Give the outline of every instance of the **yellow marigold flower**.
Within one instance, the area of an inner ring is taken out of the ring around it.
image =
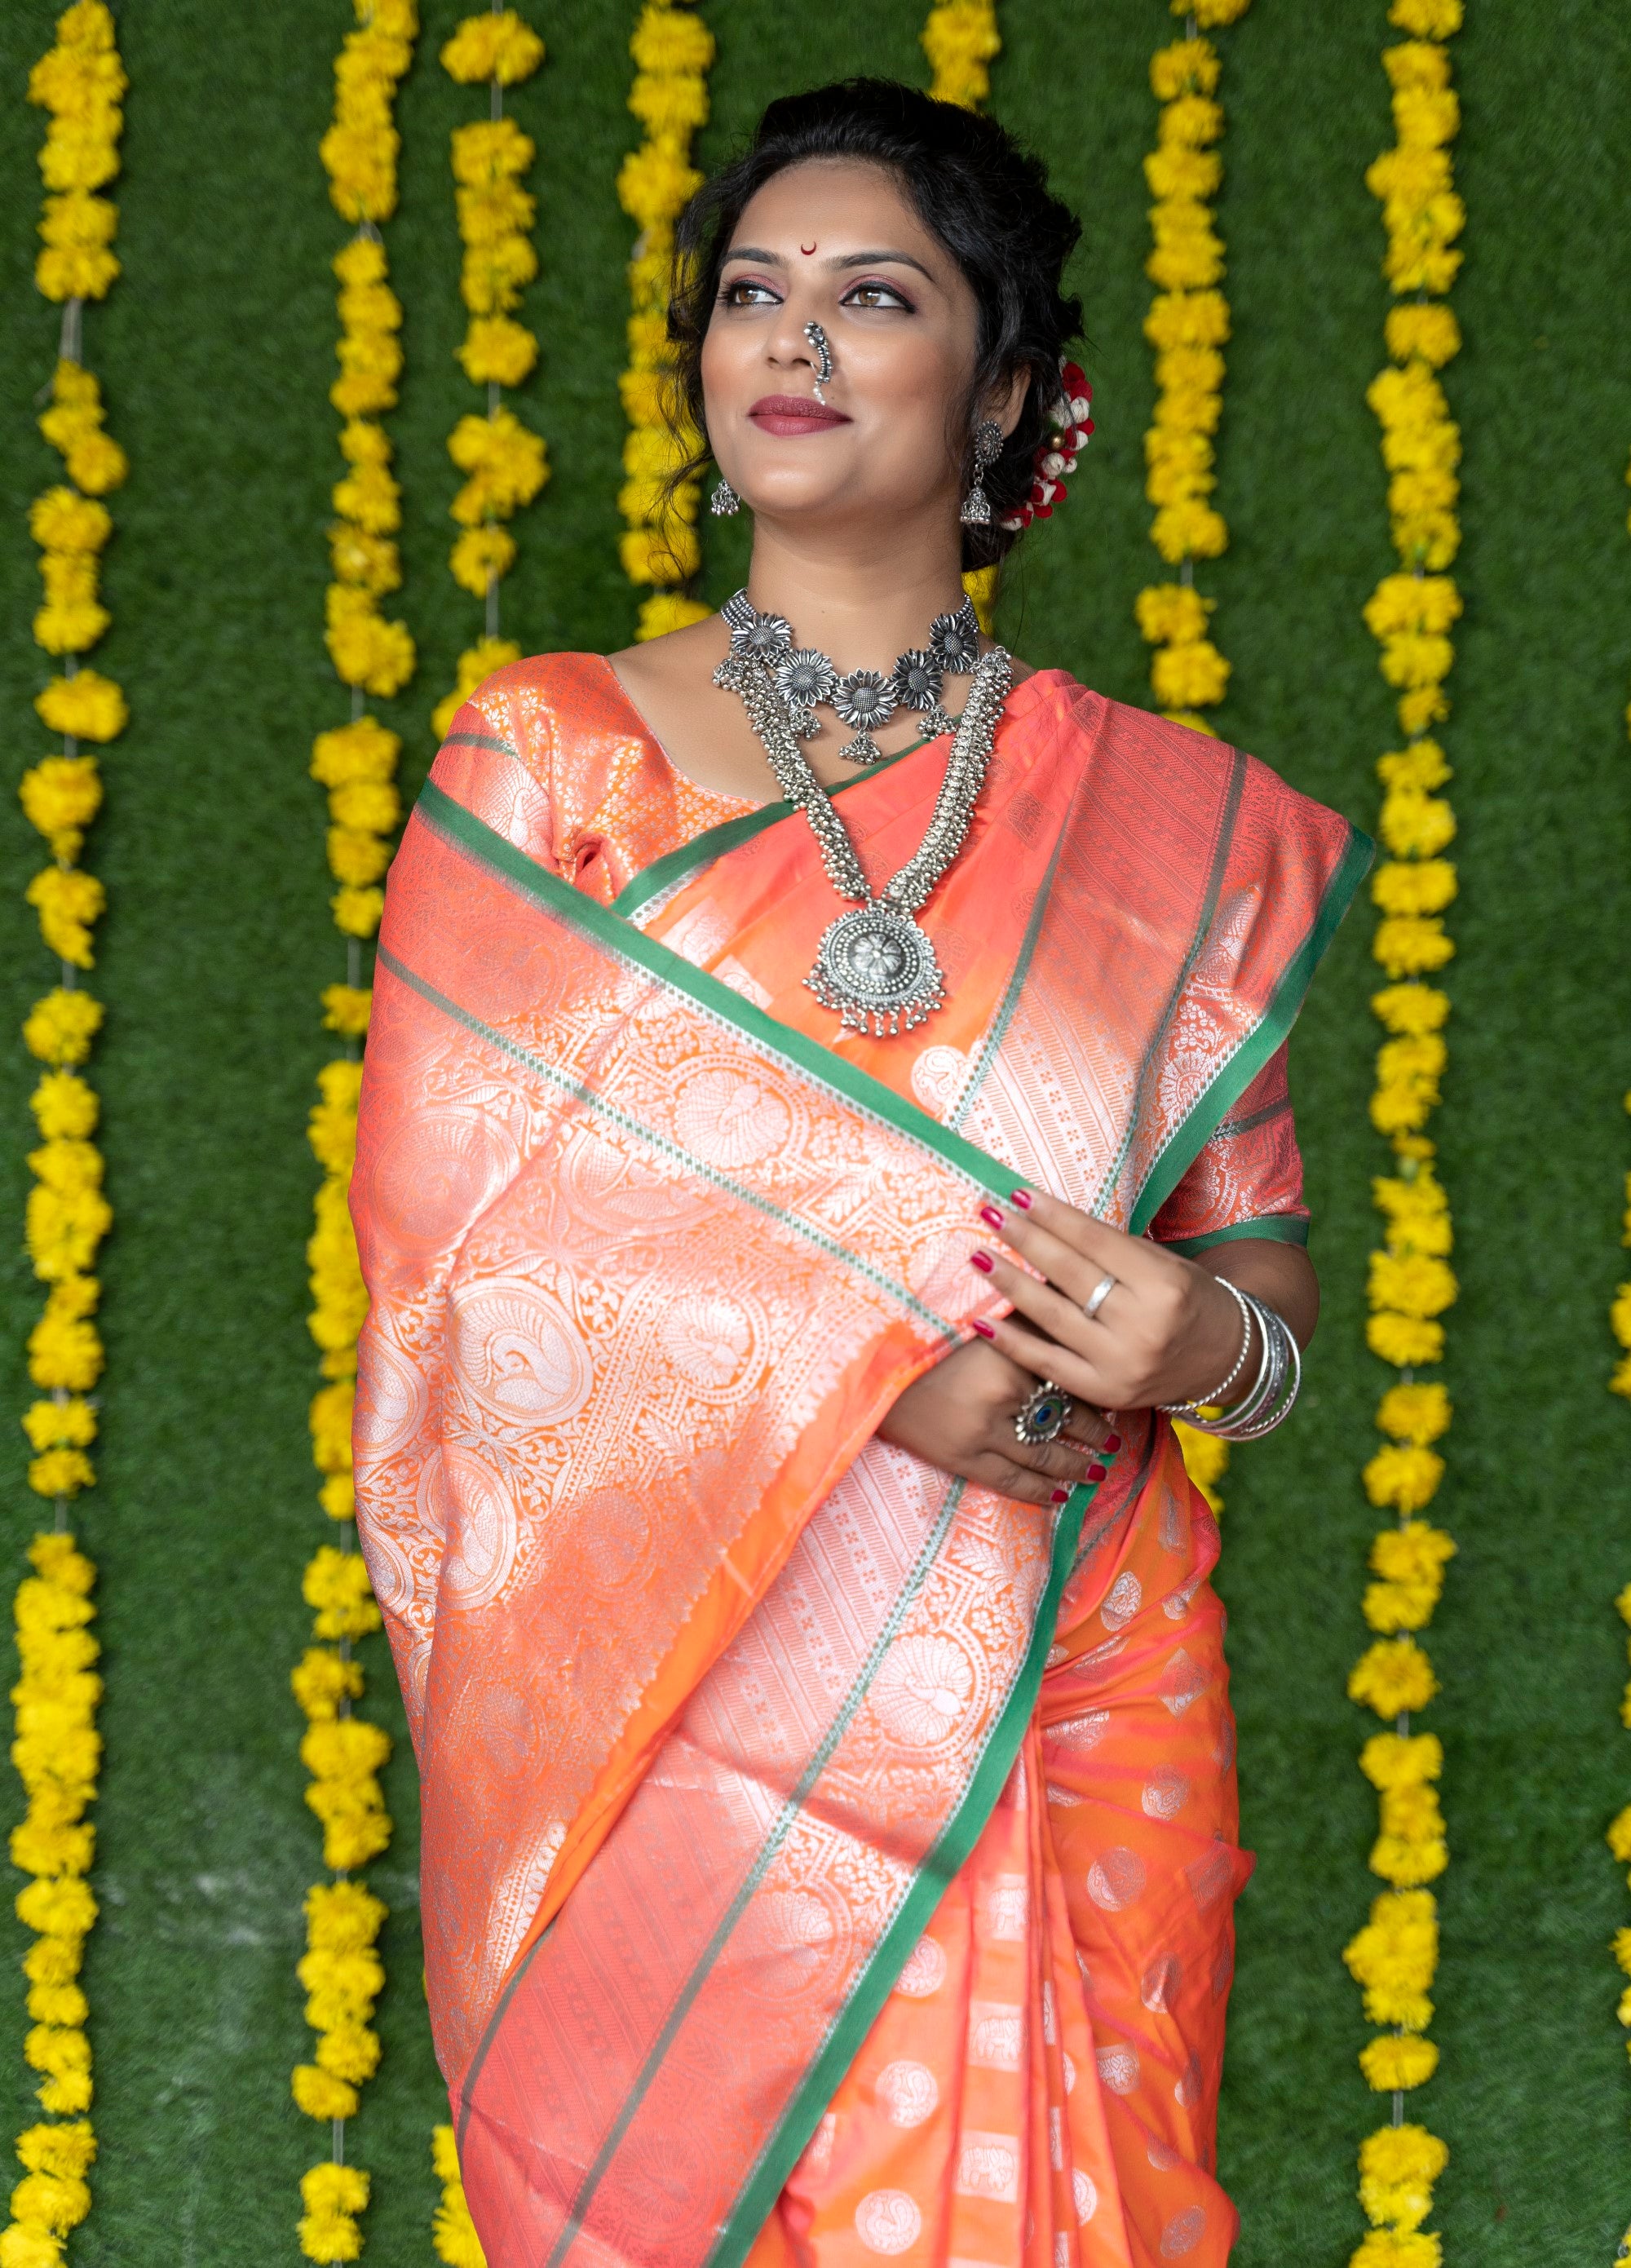
[[[1157,649],[1152,659],[1151,681],[1156,697],[1162,708],[1186,708],[1214,703],[1224,698],[1231,666],[1212,643],[1203,639]]]
[[[1378,1408],[1376,1421],[1380,1430],[1395,1439],[1424,1447],[1441,1437],[1448,1429],[1453,1414],[1447,1392],[1441,1382],[1397,1384],[1387,1391]]]
[[[709,112],[706,82],[699,74],[641,73],[636,77],[626,106],[652,136],[691,134],[706,122]]]
[[[1221,106],[1211,98],[1197,94],[1185,94],[1164,105],[1158,118],[1158,138],[1163,146],[1202,148],[1220,139],[1224,123]]]
[[[330,827],[327,835],[327,855],[330,871],[340,882],[351,886],[364,886],[378,880],[391,863],[391,845],[372,834],[355,828]]]
[[[1458,320],[1448,307],[1424,304],[1393,307],[1387,314],[1385,334],[1387,350],[1395,361],[1403,363],[1416,357],[1435,368],[1441,367],[1459,352],[1461,339]]]
[[[1179,1422],[1174,1428],[1187,1475],[1206,1499],[1215,1514],[1223,1508],[1216,1485],[1228,1466],[1228,1444],[1213,1436],[1201,1433]]]
[[[938,0],[931,10],[919,40],[934,72],[930,92],[935,99],[973,109],[985,99],[989,91],[988,64],[1002,47],[992,0]]]
[[[1366,2139],[1360,2147],[1360,2202],[1372,2222],[1407,2230],[1416,2228],[1430,2209],[1432,2187],[1450,2161],[1447,2146],[1420,2125],[1407,2124],[1381,2129]]]
[[[535,144],[511,119],[477,122],[456,129],[452,136],[452,166],[456,182],[468,188],[514,180],[530,168],[536,153]]]
[[[77,1397],[62,1402],[40,1400],[29,1406],[21,1422],[33,1449],[40,1454],[54,1447],[85,1447],[97,1437],[97,1416],[88,1402]]]
[[[1156,516],[1150,531],[1156,548],[1169,563],[1176,564],[1185,558],[1209,558],[1218,556],[1228,548],[1227,525],[1217,511],[1199,503],[1180,503],[1163,508]]]
[[[1430,1622],[1442,1593],[1442,1582],[1436,1579],[1428,1582],[1374,1582],[1367,1585],[1361,1605],[1365,1621],[1370,1628],[1386,1636],[1424,1629]]]
[[[505,315],[474,317],[457,353],[467,376],[474,383],[496,382],[507,387],[519,385],[534,367],[538,357],[538,342],[532,332]]]
[[[1447,799],[1428,796],[1414,787],[1392,791],[1384,799],[1378,828],[1385,846],[1394,857],[1429,858],[1447,846],[1457,832],[1454,814]]]
[[[400,300],[383,281],[346,283],[337,296],[336,307],[343,331],[361,336],[393,334],[400,329],[403,313]]]
[[[30,1376],[34,1384],[47,1390],[65,1389],[71,1393],[87,1393],[100,1374],[105,1359],[99,1336],[87,1319],[94,1310],[99,1288],[92,1278],[79,1276],[54,1284],[44,1311],[31,1332],[27,1344]]]
[[[374,534],[342,519],[331,526],[328,534],[331,563],[336,581],[358,586],[377,598],[400,587],[402,578],[399,546],[385,535]]]
[[[1394,984],[1371,996],[1371,1010],[1390,1032],[1400,1035],[1420,1035],[1440,1030],[1448,1020],[1451,1005],[1448,995],[1438,990],[1417,983]]]
[[[1160,353],[1194,349],[1217,350],[1231,337],[1227,300],[1220,291],[1209,291],[1192,293],[1164,293],[1154,299],[1142,324],[1146,340]]]
[[[1217,348],[1209,345],[1179,345],[1158,352],[1155,357],[1155,380],[1158,394],[1192,400],[1218,395],[1224,378],[1224,359]]]
[[[1409,2034],[1375,2039],[1362,2051],[1358,2061],[1368,2084],[1377,2092],[1401,2092],[1422,2084],[1431,2077],[1438,2063],[1438,2048],[1431,2042]]]
[[[702,174],[674,154],[672,148],[661,144],[647,144],[624,158],[616,178],[616,190],[621,206],[643,229],[671,225],[702,181]]]
[[[1365,1743],[1360,1757],[1361,1770],[1378,1789],[1436,1780],[1443,1769],[1443,1746],[1436,1734],[1400,1735],[1392,1732],[1372,1735]]]
[[[1205,599],[1191,586],[1170,583],[1144,588],[1135,600],[1135,613],[1140,632],[1147,642],[1157,644],[1194,642],[1203,638],[1214,602]]]
[[[1204,230],[1188,230],[1163,236],[1158,231],[1156,246],[1144,261],[1145,273],[1160,289],[1190,291],[1215,284],[1224,271],[1222,241],[1209,227]]]
[[[1187,92],[1213,93],[1221,76],[1221,65],[1216,51],[1209,40],[1198,38],[1194,40],[1180,39],[1156,51],[1150,67],[1150,89],[1157,100],[1164,103]]]
[[[1443,1840],[1444,1824],[1436,1790],[1425,1781],[1405,1782],[1382,1789],[1381,1818],[1384,1834],[1395,1841],[1422,1845]]]
[[[324,639],[340,681],[386,698],[397,691],[412,677],[415,659],[415,643],[404,622],[388,622],[378,612],[371,594],[349,585],[330,585],[327,593],[328,625]]]
[[[1397,27],[1418,37],[1439,40],[1449,38],[1462,26],[1464,10],[1463,0],[1392,0],[1388,20]]]
[[[1385,1447],[1378,1451],[1363,1469],[1363,1481],[1370,1501],[1378,1507],[1392,1506],[1405,1513],[1414,1513],[1429,1502],[1437,1491],[1444,1469],[1444,1459],[1426,1447],[1408,1445]],[[1378,1564],[1373,1554],[1372,1565],[1384,1572]]]
[[[99,640],[112,620],[107,609],[94,600],[62,604],[49,603],[35,612],[32,627],[35,643],[50,653],[56,655],[85,652]]]
[[[356,2085],[373,2076],[380,2058],[380,2043],[377,2035],[364,2025],[350,2022],[325,2030],[320,2037],[314,2057],[320,2067]]]
[[[1383,1531],[1373,1542],[1369,1564],[1376,1573],[1392,1582],[1439,1582],[1444,1564],[1456,1554],[1457,1546],[1449,1534],[1411,1518],[1397,1528]],[[1385,1454],[1428,1456],[1428,1452],[1408,1450]]]
[[[319,144],[320,159],[329,177],[331,203],[343,217],[353,222],[382,221],[394,213],[397,199],[396,162],[400,139],[394,128],[337,120],[324,134]]]
[[[1387,918],[1378,924],[1371,945],[1372,955],[1392,978],[1399,979],[1427,973],[1443,967],[1454,956],[1456,948],[1438,918],[1408,916]]]
[[[1617,1859],[1623,1863],[1631,1862],[1631,1807],[1626,1807],[1613,1820],[1606,1831],[1606,1838],[1611,1851]]]
[[[100,1004],[82,991],[58,988],[36,1003],[22,1027],[26,1047],[39,1059],[55,1065],[77,1065],[87,1059],[92,1040],[103,1023],[104,1012]]]
[[[48,601],[55,607],[84,606],[95,599],[99,579],[98,562],[94,553],[84,551],[58,551],[48,549],[41,554],[37,563]]]
[[[1177,147],[1163,147],[1147,155],[1142,161],[1146,182],[1153,196],[1161,199],[1207,199],[1216,195],[1222,182],[1222,158],[1216,152]]]
[[[1451,578],[1442,576],[1422,576],[1392,573],[1381,579],[1363,609],[1366,624],[1378,639],[1408,631],[1444,634],[1463,614],[1462,600]]]
[[[28,1484],[33,1491],[45,1498],[70,1497],[94,1484],[96,1476],[89,1458],[78,1448],[60,1447],[48,1450],[31,1461],[27,1469]]]
[[[502,244],[505,239],[524,236],[534,225],[537,209],[535,197],[511,177],[503,176],[459,187],[456,191],[456,208],[461,240],[468,247],[487,249]]]
[[[73,965],[84,969],[93,966],[91,926],[105,912],[107,901],[104,887],[95,877],[77,870],[53,866],[43,869],[33,878],[25,893],[26,901],[38,912],[42,938],[48,950]]]
[[[1349,1699],[1370,1707],[1385,1719],[1424,1707],[1439,1689],[1426,1652],[1407,1638],[1379,1639],[1365,1652],[1350,1674],[1347,1689]]]
[[[506,409],[489,417],[466,416],[459,420],[447,443],[448,453],[456,466],[471,475],[452,507],[455,519],[472,526],[489,517],[508,517],[535,497],[549,476],[544,443]]]
[[[672,585],[687,580],[701,569],[700,546],[693,530],[678,524],[665,532],[646,527],[629,530],[620,541],[620,555],[624,571],[631,581],[640,584]]]
[[[25,773],[18,787],[19,800],[31,824],[44,836],[57,858],[70,862],[83,846],[84,830],[101,805],[102,787],[96,762],[89,757],[48,757]]]
[[[1401,1256],[1388,1252],[1373,1252],[1370,1256],[1367,1292],[1373,1309],[1392,1311],[1403,1317],[1429,1318],[1437,1316],[1455,1302],[1458,1288],[1453,1273],[1442,1259],[1414,1254]]]
[[[370,1587],[365,1563],[357,1552],[345,1553],[323,1544],[308,1564],[303,1581],[303,1597],[316,1611],[315,1635],[323,1638],[357,1638],[380,1627],[380,1617]]]
[[[37,255],[34,272],[36,287],[45,298],[59,304],[71,298],[97,299],[104,298],[121,271],[118,257],[107,248],[47,247]]]
[[[93,555],[105,547],[112,534],[112,517],[104,504],[59,484],[41,492],[30,507],[29,526],[32,537],[41,549],[52,552]]]
[[[643,10],[629,44],[629,53],[641,70],[652,73],[695,74],[706,71],[715,59],[715,39],[701,18],[685,9],[665,5],[665,0],[651,0]]]
[[[508,573],[518,554],[515,540],[505,529],[495,526],[467,529],[458,537],[450,554],[450,567],[457,583],[477,597],[485,597],[490,579]]]
[[[121,485],[128,475],[128,460],[122,449],[106,433],[94,429],[73,424],[63,435],[61,446],[68,474],[77,488],[90,496],[100,496]],[[39,420],[43,431],[51,415]]]
[[[387,1907],[361,1883],[343,1882],[329,1885],[317,1884],[308,1892],[305,1904],[310,1946],[338,1952],[361,1949],[373,1943],[387,1915]]]
[[[501,85],[512,85],[532,75],[545,60],[544,41],[510,8],[501,11],[479,14],[462,19],[453,37],[440,48],[440,61],[451,77],[465,85],[495,81]]]
[[[291,2074],[291,2092],[296,2104],[305,2114],[323,2123],[355,2116],[360,2099],[356,2088],[313,2066],[298,2066]]]
[[[81,2120],[71,2124],[39,2124],[24,2130],[14,2145],[18,2160],[30,2173],[49,2174],[65,2181],[82,2180],[97,2156],[97,2144],[90,2123]]]
[[[57,1881],[44,1880],[27,1884],[15,1899],[15,1911],[24,1926],[41,1937],[79,1941],[91,1931],[99,1910],[88,1884],[77,1877]]]
[[[1451,705],[1439,685],[1428,685],[1406,692],[1397,703],[1397,712],[1401,730],[1407,733],[1415,733],[1447,718],[1451,712]]]
[[[371,1005],[371,989],[336,983],[323,988],[324,1028],[357,1037],[366,1036]]]
[[[455,688],[433,713],[433,728],[438,739],[444,737],[459,706],[479,689],[488,677],[520,657],[520,648],[513,640],[484,637],[461,653],[458,660]]]
[[[33,2068],[48,2075],[38,2093],[41,2105],[48,2110],[72,2113],[87,2110],[91,2100],[92,2052],[88,2038],[80,2029],[36,2025],[26,2035],[24,2056]]]
[[[1239,19],[1250,6],[1250,0],[1169,0],[1173,15],[1192,14],[1196,23],[1202,30],[1224,26]]]
[[[90,669],[82,669],[72,678],[55,678],[35,699],[35,710],[48,730],[71,738],[107,743],[118,736],[129,721],[129,713],[122,690],[115,682]]]
[[[383,892],[376,887],[356,887],[347,886],[335,892],[329,901],[336,926],[344,933],[365,939],[377,933],[383,910]]]
[[[354,782],[388,783],[400,751],[400,738],[370,716],[319,734],[313,743],[311,777],[332,790]]]
[[[308,1647],[290,1675],[290,1687],[297,1703],[310,1721],[332,1720],[337,1717],[341,1702],[361,1697],[365,1682],[360,1663],[342,1659],[336,1650],[327,1647]]]
[[[636,642],[647,641],[708,617],[711,610],[701,602],[667,590],[655,593],[643,602],[639,614]]]

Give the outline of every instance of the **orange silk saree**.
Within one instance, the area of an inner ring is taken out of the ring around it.
[[[892,2257],[929,2268],[1117,2268],[1226,2259],[1235,2224],[1211,2161],[1239,1854],[1220,1608],[1207,1582],[1217,1537],[1161,1417],[1135,1415],[1106,1478],[1049,1513],[961,1483],[875,1438],[882,1414],[994,1301],[967,1263],[982,1199],[1027,1182],[1142,1233],[1277,1050],[1367,859],[1363,838],[1247,757],[1042,672],[1011,695],[967,847],[924,912],[951,997],[922,1028],[891,1040],[844,1035],[802,983],[834,904],[804,821],[782,805],[738,814],[657,857],[603,901],[562,845],[573,750],[631,725],[614,678],[594,657],[547,657],[500,672],[456,718],[392,872],[369,1043],[352,1201],[370,1295],[356,1421],[359,1528],[401,1677],[422,1779],[426,1974],[469,2201],[491,2267],[827,2268]],[[870,872],[893,873],[920,841],[946,758],[936,742],[839,791]],[[1234,1232],[1301,1236],[1283,1212]]]

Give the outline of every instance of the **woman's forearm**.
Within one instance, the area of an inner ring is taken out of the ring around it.
[[[1265,1239],[1250,1238],[1218,1245],[1195,1256],[1198,1264],[1260,1299],[1282,1316],[1302,1347],[1306,1347],[1313,1334],[1320,1310],[1318,1276],[1304,1248]]]

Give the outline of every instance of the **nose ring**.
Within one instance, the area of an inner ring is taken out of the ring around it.
[[[818,322],[811,321],[804,326],[804,337],[819,357],[819,366],[815,374],[813,389],[816,400],[826,407],[826,397],[822,390],[824,385],[831,380],[834,371],[829,344],[824,330]]]

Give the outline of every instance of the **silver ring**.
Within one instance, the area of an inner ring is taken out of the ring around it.
[[[1084,1305],[1084,1313],[1089,1321],[1095,1319],[1112,1290],[1117,1287],[1119,1279],[1107,1272],[1099,1281]]]
[[[1037,1387],[1013,1418],[1015,1437],[1022,1446],[1033,1447],[1044,1445],[1058,1438],[1075,1413],[1074,1399],[1051,1381],[1044,1381]]]

